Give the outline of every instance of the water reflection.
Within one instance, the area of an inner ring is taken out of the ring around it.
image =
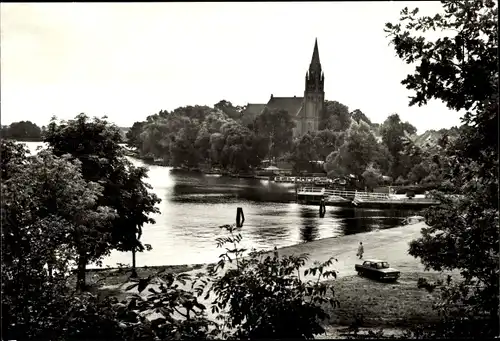
[[[185,173],[177,172],[172,172],[171,175],[175,182],[173,190],[174,197],[173,200],[177,202],[219,203],[226,202],[236,199],[258,202],[270,202],[287,203],[293,201],[295,196],[293,186],[292,188],[266,181],[255,179],[242,179],[226,177],[218,177],[199,175],[195,175],[191,176]]]
[[[418,213],[417,211],[411,210],[389,210],[342,207],[335,211],[331,212],[332,216],[338,219],[338,227],[342,232],[343,235],[347,235],[370,231],[380,229],[390,228],[402,225],[404,218]]]
[[[301,240],[304,242],[312,241],[318,238],[319,234],[318,227],[318,223],[317,219],[319,219],[319,208],[315,209],[310,206],[305,206],[300,209],[301,222],[302,222],[300,229]]]
[[[150,265],[185,264],[215,262],[223,251],[216,248],[215,239],[227,234],[218,226],[235,223],[237,207],[242,207],[245,215],[245,223],[241,231],[243,238],[242,245],[247,248],[268,249],[286,246],[318,239],[352,234],[379,229],[389,228],[400,225],[404,217],[415,214],[411,211],[377,210],[353,208],[327,207],[325,218],[319,218],[319,206],[298,205],[294,202],[295,194],[293,185],[276,183],[264,180],[209,176],[198,173],[190,173],[175,171],[168,167],[145,165],[149,170],[148,180],[153,190],[162,200],[158,207],[162,213],[153,216],[157,224],[144,226],[142,241],[153,246],[153,251],[141,253],[137,257],[137,266]],[[114,266],[118,263],[130,264],[131,258],[130,253],[112,252],[111,256],[104,260],[104,265]],[[38,143],[27,143],[30,150],[34,151]],[[140,160],[130,159],[136,165],[144,166]]]

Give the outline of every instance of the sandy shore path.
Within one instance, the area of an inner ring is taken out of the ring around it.
[[[423,267],[418,260],[408,254],[408,250],[409,242],[419,237],[421,229],[426,226],[422,221],[411,225],[407,225],[394,228],[338,237],[334,238],[329,238],[282,248],[278,250],[280,255],[298,255],[304,253],[308,253],[310,258],[301,272],[313,265],[314,261],[324,262],[333,256],[339,261],[333,264],[328,270],[335,269],[338,273],[338,278],[355,275],[354,265],[360,262],[356,255],[359,242],[363,242],[365,252],[364,259],[373,258],[381,259],[389,262],[393,268],[394,267],[402,271],[423,271]],[[209,308],[214,297],[211,295],[206,301],[201,296],[199,301]],[[206,271],[206,264],[203,268],[184,272],[193,276],[198,273]],[[208,308],[207,313],[209,319],[215,320],[215,317]],[[148,290],[144,290],[141,294],[143,297],[149,295]],[[137,293],[137,288],[126,293]],[[186,291],[190,289],[189,282],[185,287]],[[119,289],[123,290],[127,285],[121,285]],[[314,279],[309,274],[305,279]],[[150,287],[159,287],[155,284],[151,284]]]
[[[362,241],[364,248],[364,259],[374,258],[384,260],[390,263],[391,267],[394,267],[402,271],[423,271],[423,267],[418,259],[416,259],[408,254],[409,242],[419,237],[421,229],[426,226],[422,221],[418,223],[394,228],[334,238],[329,238],[283,248],[279,250],[279,255],[287,255],[307,253],[311,256],[305,267],[312,266],[313,261],[324,262],[333,256],[339,261],[333,263],[331,268],[338,271],[338,278],[346,276],[355,275],[354,264],[362,262],[356,255],[359,244]]]
[[[324,262],[333,256],[338,260],[328,270],[336,269],[338,278],[355,275],[354,264],[362,262],[356,255],[359,242],[363,242],[364,248],[364,259],[374,258],[384,260],[390,263],[391,267],[395,267],[402,271],[423,271],[424,268],[418,259],[416,259],[408,254],[409,242],[419,237],[421,229],[426,226],[422,221],[411,225],[402,226],[394,228],[332,238],[328,238],[278,249],[279,256],[299,255],[305,253],[309,253],[309,259],[302,271],[302,275],[306,268],[311,267],[314,261]],[[205,269],[199,269],[185,272],[192,275]],[[310,275],[306,279],[313,279]]]

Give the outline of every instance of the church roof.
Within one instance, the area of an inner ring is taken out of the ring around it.
[[[263,111],[266,106],[266,104],[254,104],[248,103],[245,109],[242,114],[242,122],[246,125],[253,123],[254,119],[258,115]]]
[[[272,97],[267,104],[267,108],[272,110],[273,109],[280,109],[285,110],[293,117],[297,116],[301,110],[303,103],[304,97]]]
[[[259,114],[263,111],[266,106],[266,104],[251,104],[249,103],[246,108],[245,113],[252,113]]]

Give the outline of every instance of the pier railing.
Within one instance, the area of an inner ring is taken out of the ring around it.
[[[311,187],[304,187],[299,189],[298,188],[298,193],[312,193],[320,195],[325,194],[326,191],[325,188]]]
[[[361,192],[357,192],[355,195],[354,199],[366,200],[367,199],[371,200],[375,199],[380,200],[390,200],[391,198],[392,197],[388,194],[384,193],[373,193]]]
[[[316,187],[304,187],[299,189],[298,190],[298,194],[307,193],[313,193],[318,195],[331,196],[350,197],[359,199],[363,200],[369,199],[388,200],[393,199],[391,195],[384,193],[379,193],[356,191],[334,190]]]

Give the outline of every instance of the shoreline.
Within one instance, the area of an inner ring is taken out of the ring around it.
[[[323,322],[327,333],[316,338],[344,338],[343,330],[354,322],[357,315],[362,314],[364,321],[360,327],[364,330],[388,329],[389,333],[397,335],[409,325],[434,321],[437,317],[433,305],[436,299],[436,293],[430,294],[418,287],[418,278],[423,277],[432,281],[441,278],[446,274],[459,277],[459,273],[450,272],[426,271],[420,260],[408,254],[409,242],[421,236],[421,228],[428,226],[421,221],[409,225],[345,236],[327,238],[310,242],[288,246],[277,249],[279,256],[299,255],[308,252],[309,258],[301,269],[301,280],[317,280],[312,275],[304,276],[304,271],[313,265],[315,261],[323,262],[334,256],[339,260],[324,270],[336,270],[337,278],[321,278],[321,282],[325,282],[334,286],[337,298],[341,301],[341,306],[334,309],[327,308],[330,317]],[[135,294],[144,297],[150,294],[147,289],[139,294],[136,288],[126,291],[126,287],[133,283],[129,278],[129,268],[101,269],[95,272],[90,272],[92,281],[98,279],[100,273],[105,275],[101,279],[105,283],[93,286],[100,295],[117,297],[120,301]],[[368,279],[357,275],[353,265],[369,258],[385,260],[393,267],[401,271],[401,277],[397,282],[388,284]],[[176,274],[183,273],[192,277],[204,272],[209,264],[193,264],[189,265],[157,266],[136,268],[140,278],[153,276],[160,270]],[[357,248],[361,240],[365,246],[365,255],[361,260],[356,256]],[[199,298],[200,302],[208,307],[213,299],[213,294],[208,297]],[[207,317],[215,322],[216,316],[207,310]],[[273,254],[276,250],[269,250],[264,254]],[[189,290],[187,283],[179,287]],[[149,287],[156,288],[158,284],[149,284]],[[103,270],[109,270],[108,274]]]
[[[287,255],[309,253],[309,259],[303,269],[312,265],[313,261],[325,261],[333,255],[339,260],[332,265],[338,272],[338,278],[355,274],[354,265],[358,260],[355,256],[359,242],[363,242],[365,250],[364,259],[371,258],[380,258],[388,261],[393,266],[406,268],[410,266],[415,270],[423,270],[423,267],[418,260],[407,254],[408,242],[419,237],[421,228],[428,226],[422,221],[392,228],[334,237],[330,237],[312,241],[278,248],[277,250],[280,255]],[[139,272],[152,272],[161,270],[173,273],[188,273],[205,268],[211,264],[216,264],[216,261],[211,263],[168,265],[142,266],[135,269]],[[126,267],[88,268],[86,273],[93,274],[111,272],[131,272],[131,266]],[[263,252],[266,255],[273,253],[273,248]],[[392,251],[390,256],[386,251]]]

